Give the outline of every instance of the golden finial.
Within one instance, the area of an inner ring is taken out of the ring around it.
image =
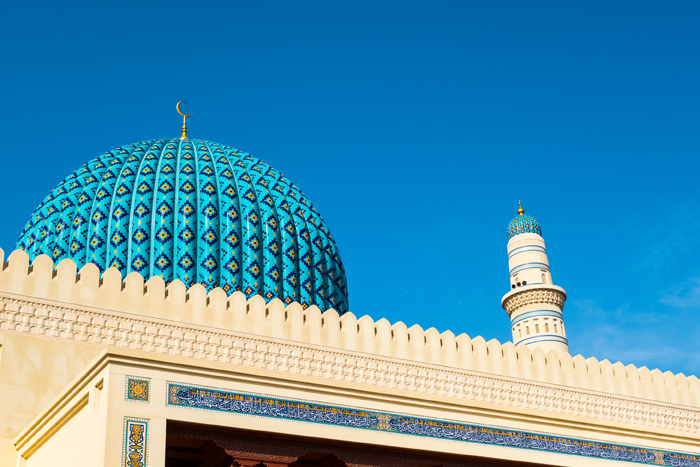
[[[521,205],[521,203],[519,199],[519,207],[518,211],[517,211],[519,215],[523,215],[525,211],[524,210]]]
[[[183,116],[183,120],[182,133],[180,139],[187,139],[187,133],[186,118],[192,116],[193,114],[186,115],[180,111],[179,106],[182,103],[188,103],[185,101],[181,101],[176,104],[176,108],[178,113]]]

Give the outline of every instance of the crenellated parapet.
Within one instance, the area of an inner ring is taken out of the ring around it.
[[[314,306],[305,309],[296,302],[286,306],[278,299],[267,304],[259,295],[247,300],[239,291],[227,297],[223,290],[217,288],[208,293],[200,284],[187,289],[179,280],[166,286],[159,276],[145,281],[136,273],[123,278],[115,268],[102,273],[92,264],[78,270],[72,260],[63,260],[55,267],[48,256],[40,256],[30,265],[26,253],[17,249],[6,260],[0,249],[0,331],[15,332],[89,344],[114,346],[279,371],[491,403],[700,434],[700,383],[696,377],[655,370],[549,351],[493,341],[413,326],[346,313],[342,317],[333,309],[323,312]]]

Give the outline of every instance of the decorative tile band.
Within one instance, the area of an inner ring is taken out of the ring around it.
[[[519,315],[511,320],[511,324],[514,325],[524,320],[542,317],[550,317],[557,318],[563,321],[563,316],[561,312],[554,310],[548,310],[543,309],[539,310],[535,310],[524,313]]]
[[[150,378],[131,376],[127,376],[126,381],[125,400],[138,402],[149,403],[150,399]]]
[[[145,419],[125,417],[124,422],[123,462],[123,467],[148,467],[148,442],[150,434],[149,429],[149,420]]]
[[[516,248],[509,252],[508,259],[511,259],[512,257],[521,253],[530,252],[537,252],[542,253],[546,255],[546,248],[542,246],[536,245],[528,245]]]
[[[542,342],[555,342],[562,343],[568,346],[568,339],[564,337],[551,334],[552,333],[545,333],[538,336],[534,336],[521,339],[514,343],[515,346],[525,345],[529,345]]]
[[[275,418],[422,436],[528,449],[606,459],[678,467],[700,467],[700,456],[605,443],[465,424],[442,420],[427,419],[397,414],[334,406],[242,393],[231,392],[212,388],[169,382],[167,404],[174,406],[260,416]]]
[[[512,276],[517,273],[527,269],[540,269],[545,271],[549,271],[550,269],[548,264],[536,262],[531,262],[529,263],[525,263],[521,265],[517,266],[510,270],[509,274]]]

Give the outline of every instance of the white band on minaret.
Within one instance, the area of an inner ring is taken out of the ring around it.
[[[567,296],[563,288],[553,285],[545,244],[539,225],[534,218],[525,215],[521,206],[516,217],[508,226],[508,253],[511,290],[502,299],[502,306],[511,319],[513,341],[516,346],[541,347],[544,351],[555,350],[558,354],[568,352],[568,345],[563,317],[563,307]]]

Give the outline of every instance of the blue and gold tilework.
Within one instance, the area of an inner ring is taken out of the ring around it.
[[[128,401],[142,402],[147,403],[150,401],[150,379],[148,378],[132,376],[126,376],[126,382],[125,399]]]
[[[530,216],[524,214],[520,214],[512,219],[508,225],[507,232],[507,237],[509,241],[513,236],[524,233],[534,233],[541,236],[542,234],[540,226],[537,220]]]
[[[417,436],[476,443],[596,458],[634,462],[644,464],[680,467],[700,466],[700,455],[680,453],[593,441],[469,424],[445,420],[423,418],[393,413],[379,412],[358,408],[334,406],[246,393],[229,392],[221,389],[167,382],[167,402],[169,406],[260,416],[293,421],[315,423]]]
[[[148,467],[148,445],[150,433],[149,426],[149,420],[145,419],[126,417],[124,421],[124,432],[123,449],[122,453],[123,459],[122,463],[124,467]]]
[[[292,182],[270,166],[248,154],[224,145],[196,139],[158,139],[131,144],[103,154],[72,173],[51,192],[33,214],[16,244],[33,259],[40,254],[48,254],[56,264],[64,258],[72,258],[79,267],[92,262],[102,271],[109,267],[119,268],[123,276],[135,271],[148,278],[159,274],[167,283],[179,278],[189,287],[199,282],[209,290],[218,286],[230,294],[239,289],[248,297],[259,294],[268,302],[278,296],[286,305],[296,300],[305,308],[313,304],[324,310],[332,307],[342,314],[348,310],[347,282],[339,251],[327,226],[314,206]]]

